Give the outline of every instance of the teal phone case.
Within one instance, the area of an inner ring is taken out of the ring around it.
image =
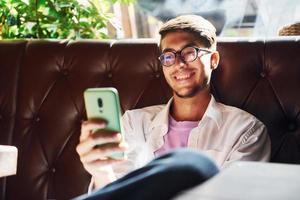
[[[97,118],[103,119],[107,121],[107,125],[105,129],[109,130],[110,131],[118,132],[122,134],[121,113],[118,91],[114,88],[110,87],[107,87],[103,88],[90,88],[86,90],[85,89],[84,96],[85,106],[88,119]],[[107,156],[114,158],[119,158],[124,157],[124,153],[117,152],[109,155]]]

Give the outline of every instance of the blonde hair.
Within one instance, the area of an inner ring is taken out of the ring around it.
[[[207,20],[200,16],[196,15],[182,15],[177,17],[170,20],[163,24],[159,31],[160,36],[161,34],[160,44],[162,40],[168,33],[173,32],[187,32],[191,33],[202,43],[208,48],[214,50],[216,50],[216,28]]]

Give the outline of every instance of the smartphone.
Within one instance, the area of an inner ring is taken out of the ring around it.
[[[104,119],[107,123],[106,130],[116,132],[122,133],[121,111],[118,92],[117,89],[110,87],[104,87],[102,88],[90,88],[84,91],[84,99],[86,111],[88,119],[98,119],[96,118]],[[116,159],[124,158],[124,152],[114,152],[106,156]],[[122,138],[123,141],[123,135]]]

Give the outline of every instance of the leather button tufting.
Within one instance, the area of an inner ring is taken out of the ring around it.
[[[107,76],[108,78],[112,78],[113,74],[112,73],[108,73]]]
[[[40,120],[39,116],[38,118],[37,116],[35,119],[35,122],[39,122]]]
[[[296,123],[292,122],[290,124],[289,122],[287,129],[288,127],[288,131],[292,132],[296,130],[297,126],[296,127]]]
[[[266,77],[266,73],[265,72],[261,72],[260,75],[262,78]]]
[[[57,169],[53,168],[51,169],[52,173],[55,173],[57,171],[55,170]]]
[[[160,73],[156,73],[155,76],[156,78],[160,78]]]
[[[62,72],[63,76],[68,76],[69,74],[69,70],[65,69],[64,69],[60,72]]]

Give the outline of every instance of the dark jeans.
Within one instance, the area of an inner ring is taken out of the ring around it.
[[[213,176],[219,171],[216,165],[210,159],[196,151],[185,149],[179,149],[156,158],[145,166],[132,172],[125,176],[115,181],[103,188],[89,195],[84,195],[75,199],[78,200],[120,200],[154,200],[158,199],[161,200],[170,199],[183,190],[187,189],[202,183]]]

